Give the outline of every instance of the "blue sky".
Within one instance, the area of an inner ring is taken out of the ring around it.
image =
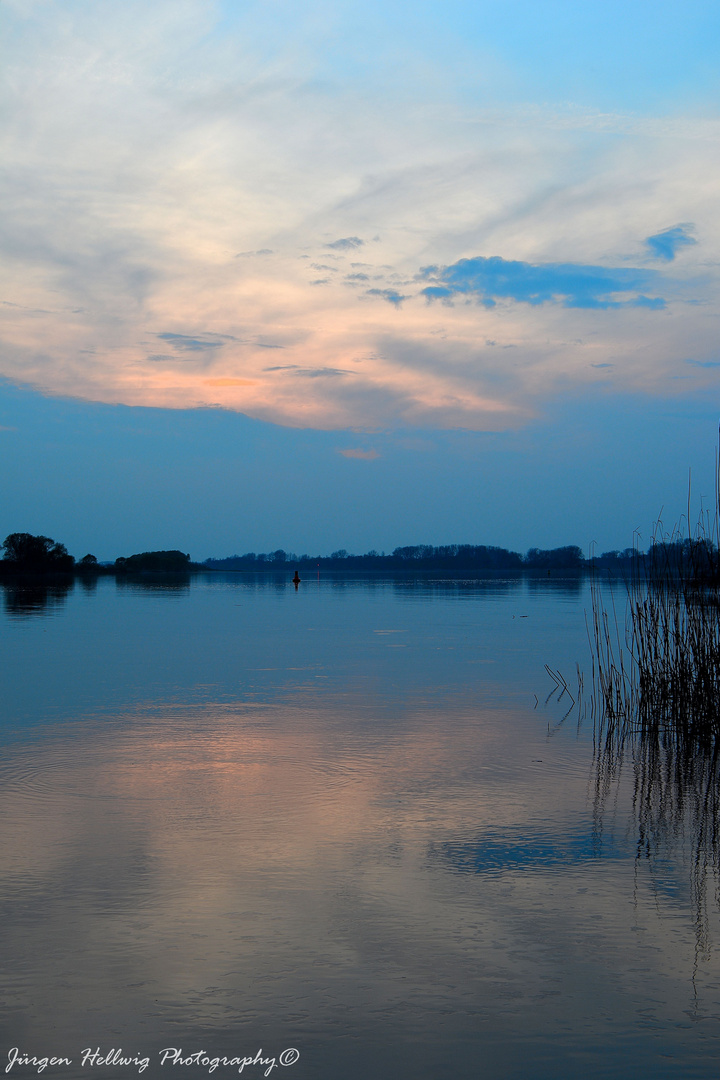
[[[0,531],[40,531],[106,558],[146,547],[183,547],[197,557],[271,548],[364,550],[417,542],[484,542],[519,548],[577,543],[623,548],[664,508],[684,512],[690,467],[701,495],[712,491],[719,373],[718,51],[720,14],[715,4],[523,3],[340,3],[8,0],[2,6],[2,279],[0,283],[0,442],[4,461]]]

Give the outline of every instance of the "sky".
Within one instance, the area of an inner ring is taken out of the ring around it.
[[[0,228],[0,532],[37,531],[104,560],[154,548],[180,548],[198,559],[282,547],[300,553],[382,550],[413,543],[489,543],[520,550],[573,544],[605,550],[649,542],[656,519],[669,529],[706,508],[713,505],[719,405],[720,157],[720,10],[716,4],[536,0],[399,2],[183,0],[0,0],[2,222]]]

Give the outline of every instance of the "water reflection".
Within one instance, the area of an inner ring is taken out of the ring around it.
[[[564,832],[553,835],[545,830],[523,830],[514,825],[499,831],[493,830],[468,840],[446,842],[438,847],[431,847],[430,856],[439,860],[455,871],[482,874],[512,870],[541,870],[549,867],[568,868],[603,859],[624,857],[627,852],[611,843],[603,844],[599,831],[589,828],[580,833]]]
[[[680,865],[687,867],[685,887],[688,892],[694,921],[697,959],[709,960],[711,950],[711,922],[715,922],[720,906],[720,748],[716,745],[698,744],[671,730],[632,730],[627,726],[600,722],[596,731],[595,772],[595,820],[598,837],[612,830],[619,788],[629,768],[632,775],[632,817],[635,834],[635,859],[639,869],[646,868],[652,877],[659,898],[674,900],[683,890],[683,882],[673,871],[668,888],[668,871]]]
[[[86,572],[78,575],[77,579],[84,594],[90,596],[94,595],[97,591],[98,585],[98,573]]]
[[[714,799],[715,765],[685,765],[682,801],[673,769],[646,752],[649,788],[632,784],[644,761],[629,746],[604,743],[594,759],[592,732],[566,723],[548,731],[547,716],[532,700],[546,678],[542,662],[564,650],[574,659],[586,636],[581,601],[575,593],[534,590],[517,581],[447,582],[302,583],[297,595],[287,574],[276,582],[210,574],[168,591],[166,582],[99,580],[96,595],[75,591],[59,619],[2,625],[6,662],[0,672],[6,714],[0,772],[0,860],[1,1044],[61,1052],[91,1045],[153,1052],[167,1045],[222,1053],[298,1046],[302,1060],[284,1079],[521,1080],[644,1076],[705,1079],[717,1065],[720,967],[712,952],[700,952],[683,845],[703,815],[703,798]],[[637,846],[638,809],[650,807],[642,821],[645,850]],[[716,930],[707,905],[708,942]],[[700,846],[714,858],[709,832]]]
[[[527,574],[527,588],[530,593],[551,594],[566,597],[580,597],[587,585],[586,579],[583,574],[579,573],[574,575],[561,576],[554,576],[550,574],[543,576]]]
[[[354,572],[351,576],[324,572],[316,577],[310,572],[302,581],[300,591],[312,589],[317,586],[339,592],[361,592],[369,595],[386,593],[390,588],[396,595],[412,597],[444,597],[469,596],[506,597],[528,593],[532,595],[579,599],[587,588],[587,581],[580,575],[550,577],[527,574],[505,575],[483,578],[439,577],[427,572],[416,574],[367,574]],[[224,583],[264,592],[269,588],[284,589],[292,583],[291,569],[277,574],[218,571],[206,574],[207,582]]]
[[[51,579],[46,577],[25,577],[11,582],[3,582],[1,586],[3,594],[4,608],[7,614],[17,617],[26,617],[50,612],[54,609],[62,607],[74,587],[74,578]]]
[[[118,591],[137,591],[159,596],[165,596],[189,594],[192,581],[192,573],[170,572],[157,573],[145,572],[141,574],[126,573],[117,575],[115,580]]]
[[[417,579],[405,576],[391,579],[393,590],[397,595],[405,597],[431,596],[446,597],[505,597],[522,594],[523,582],[522,577],[501,577],[480,581],[476,579],[435,579],[428,577]]]

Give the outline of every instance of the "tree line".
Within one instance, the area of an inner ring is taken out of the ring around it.
[[[224,558],[211,558],[202,563],[193,563],[189,555],[178,550],[152,551],[117,558],[114,563],[100,564],[94,555],[87,554],[77,561],[68,552],[66,546],[48,537],[24,533],[11,533],[1,545],[0,574],[6,576],[19,573],[66,573],[131,575],[138,573],[188,573],[196,570],[260,572],[284,571],[290,566],[307,572],[320,568],[327,571],[399,572],[418,571],[444,572],[453,575],[488,573],[512,574],[527,571],[609,571],[622,575],[642,570],[652,572],[679,572],[691,565],[704,577],[717,572],[718,550],[710,540],[703,538],[654,542],[645,553],[635,548],[608,551],[585,559],[579,546],[571,545],[550,549],[531,548],[524,554],[497,546],[461,544],[435,546],[423,545],[397,547],[389,554],[373,550],[361,555],[350,554],[343,548],[325,556],[303,554],[299,556],[281,549],[268,553],[249,552]]]
[[[307,570],[318,566],[326,570],[401,571],[413,570],[456,571],[467,569],[506,573],[518,572],[528,568],[539,569],[581,569],[584,563],[581,549],[575,545],[549,550],[532,549],[525,555],[497,546],[458,544],[438,546],[422,545],[397,547],[389,554],[373,550],[361,555],[350,554],[343,548],[326,556],[303,554],[299,556],[281,549],[265,554],[251,552],[226,558],[207,559],[203,565],[211,569],[257,571],[278,570],[289,564]]]
[[[376,571],[380,572],[433,571],[454,573],[519,573],[525,571],[609,571],[622,575],[643,568],[659,566],[680,568],[692,560],[697,564],[700,547],[708,564],[717,559],[717,549],[708,541],[685,540],[654,543],[644,552],[634,548],[608,551],[586,558],[578,545],[568,545],[550,549],[531,548],[524,554],[497,546],[460,544],[435,546],[423,545],[397,547],[389,554],[373,550],[361,555],[354,555],[341,548],[327,556],[298,555],[281,549],[268,553],[249,553],[223,558],[208,558],[202,565],[214,570],[267,572],[283,570],[288,564],[307,572],[318,567],[328,571]]]
[[[19,532],[8,535],[0,548],[3,553],[0,562],[0,570],[5,576],[19,573],[64,574],[76,572],[87,574],[125,574],[155,572],[188,572],[193,566],[189,555],[176,550],[145,552],[126,557],[118,557],[113,564],[100,564],[95,555],[89,553],[77,560],[69,554],[65,545],[45,536]]]

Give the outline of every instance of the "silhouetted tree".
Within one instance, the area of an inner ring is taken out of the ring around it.
[[[579,569],[583,567],[584,561],[582,550],[577,546],[566,546],[558,548],[546,550],[534,548],[529,549],[525,558],[525,565],[531,568],[540,569],[550,568],[565,569]]]
[[[188,572],[190,568],[190,555],[177,550],[157,551],[135,554],[127,558],[118,558],[115,562],[116,571],[132,573],[143,572]]]
[[[4,553],[3,562],[14,569],[39,572],[46,571],[70,571],[74,565],[74,558],[68,554],[66,547],[48,537],[24,533],[14,533],[8,535],[2,545]]]

